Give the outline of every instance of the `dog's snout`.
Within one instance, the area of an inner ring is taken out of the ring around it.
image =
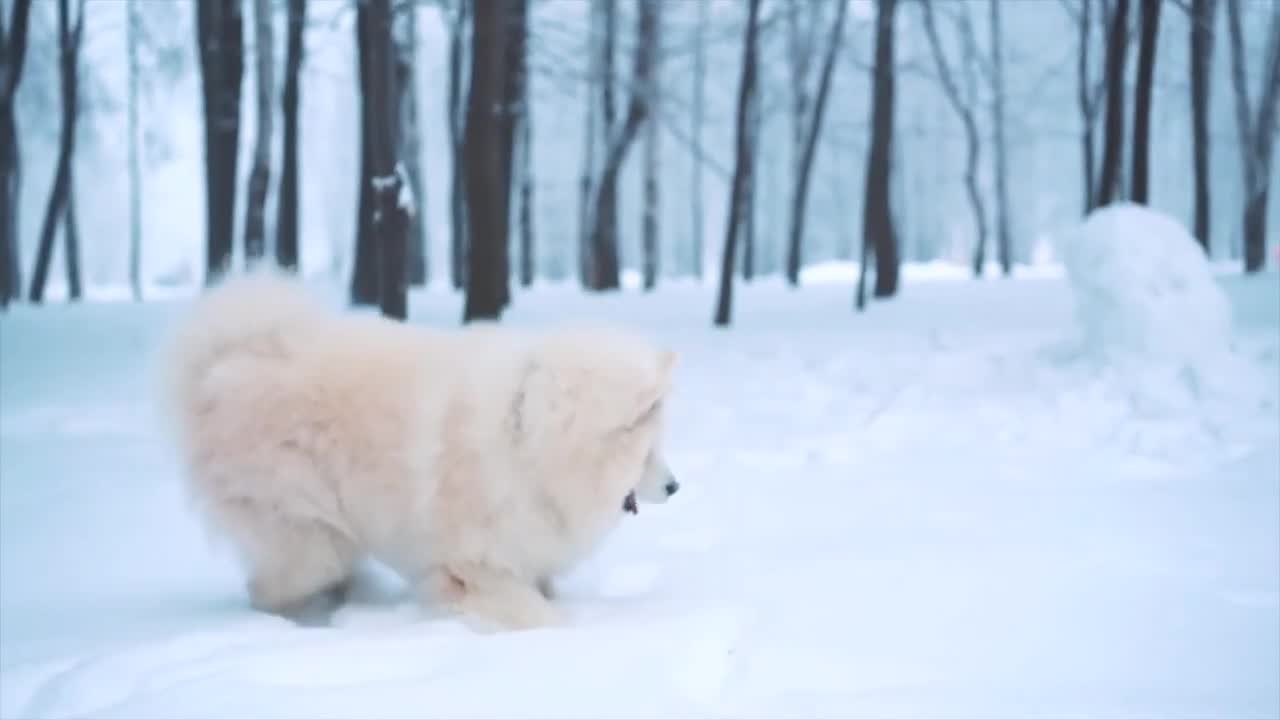
[[[673,479],[668,481],[665,486],[666,495],[670,496],[674,495],[679,489],[679,483]]]

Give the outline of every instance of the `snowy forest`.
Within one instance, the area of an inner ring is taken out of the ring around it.
[[[733,284],[775,277],[794,287],[825,273],[847,279],[858,300],[895,296],[900,265],[943,263],[985,278],[1055,260],[1058,233],[1097,207],[1125,201],[1152,206],[1184,222],[1212,258],[1255,271],[1274,261],[1277,203],[1269,201],[1280,67],[1280,6],[1268,0],[805,0],[517,0],[489,3],[460,0],[262,0],[200,3],[86,0],[6,0],[0,42],[3,197],[0,249],[0,303],[127,293],[138,299],[169,288],[212,283],[221,271],[265,259],[304,273],[344,277],[352,300],[403,317],[405,288],[426,285],[465,291],[465,318],[497,318],[522,289],[540,283],[576,283],[589,292],[642,289],[690,279],[716,286],[714,320],[730,322]]]

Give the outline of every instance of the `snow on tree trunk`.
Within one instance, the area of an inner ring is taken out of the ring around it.
[[[396,59],[393,44],[391,0],[361,0],[367,4],[366,37],[368,83],[366,101],[369,108],[369,167],[371,174],[369,193],[372,208],[369,239],[377,260],[377,295],[380,314],[399,320],[407,317],[407,247],[411,215],[415,210],[405,170],[399,159],[399,121]]]
[[[306,0],[288,0],[288,22],[284,82],[281,104],[283,117],[283,157],[279,191],[276,254],[277,266],[295,272],[299,266],[298,247],[299,217],[298,182],[298,131],[300,95],[300,72],[303,55],[304,28],[306,21]]]
[[[463,133],[466,101],[463,94],[466,86],[468,69],[466,49],[466,38],[471,0],[453,0],[453,10],[450,28],[448,72],[448,96],[446,106],[446,124],[451,150],[450,211],[450,271],[451,281],[455,289],[462,289],[466,286],[467,251],[466,240],[468,236],[464,148]]]
[[[417,3],[411,0],[400,4],[397,10],[401,31],[396,33],[395,48],[397,75],[397,101],[400,117],[400,155],[403,160],[408,185],[406,189],[411,193],[416,212],[411,215],[408,246],[407,279],[411,286],[425,286],[429,272],[428,261],[428,240],[426,220],[426,195],[425,180],[421,168],[421,134],[418,118],[418,97],[415,69],[417,65]]]

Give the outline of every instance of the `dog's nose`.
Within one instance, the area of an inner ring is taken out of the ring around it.
[[[679,487],[679,483],[674,480],[669,480],[665,486],[665,489],[668,496],[674,495],[678,491]]]

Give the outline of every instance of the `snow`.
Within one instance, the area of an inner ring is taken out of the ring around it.
[[[300,626],[250,610],[231,556],[205,537],[179,491],[174,459],[146,398],[154,344],[186,300],[13,308],[0,322],[0,718],[354,717],[1276,717],[1280,711],[1280,287],[1276,275],[1214,277],[1229,306],[1232,356],[1251,372],[1230,379],[1235,403],[1143,404],[1104,354],[1088,353],[1092,329],[1077,323],[1077,284],[1049,271],[978,282],[949,281],[917,268],[904,273],[904,295],[855,316],[849,285],[819,284],[793,292],[772,281],[739,287],[733,330],[710,328],[714,287],[691,284],[600,297],[551,286],[516,295],[509,321],[526,326],[588,316],[634,325],[664,339],[681,353],[669,451],[683,490],[670,504],[643,510],[562,586],[572,622],[563,628],[485,637],[409,602],[394,579],[376,571],[328,626]],[[413,322],[454,326],[460,314],[458,296],[427,290],[410,298]]]

